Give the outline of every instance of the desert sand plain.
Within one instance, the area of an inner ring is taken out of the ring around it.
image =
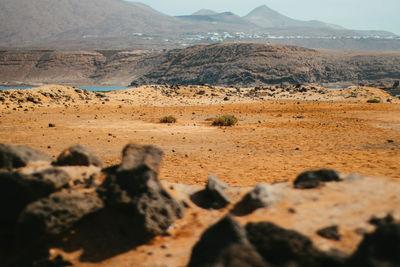
[[[400,176],[400,100],[376,88],[358,87],[338,90],[310,87],[283,89],[278,88],[257,90],[200,86],[185,87],[173,86],[146,86],[115,92],[99,93],[87,92],[77,88],[52,85],[21,91],[0,91],[0,143],[29,146],[56,157],[64,149],[75,144],[81,144],[89,148],[103,160],[105,167],[120,164],[122,148],[128,143],[152,144],[162,149],[164,154],[159,176],[172,195],[188,201],[190,208],[184,218],[176,223],[169,236],[155,238],[149,243],[117,255],[102,256],[100,251],[91,259],[81,259],[82,251],[51,250],[52,255],[60,254],[77,266],[132,266],[133,261],[137,266],[183,266],[188,263],[191,249],[205,229],[224,215],[230,207],[220,210],[206,211],[194,205],[183,192],[194,192],[202,188],[207,181],[208,174],[213,173],[232,187],[227,192],[236,202],[257,183],[275,183],[294,180],[299,173],[309,169],[332,168],[344,174],[356,173],[368,177],[378,177],[367,184],[356,181],[358,192],[341,184],[326,186],[325,191],[301,192],[301,199],[287,183],[276,185],[287,192],[285,201],[268,210],[268,218],[284,227],[297,230],[310,237],[318,247],[325,250],[335,248],[347,253],[352,253],[362,238],[354,229],[361,226],[372,231],[365,223],[374,214],[394,211],[399,204],[398,186],[385,187],[389,184],[398,184]],[[345,222],[341,230],[344,237],[340,242],[324,239],[315,235],[315,228],[339,221]],[[234,114],[239,120],[238,126],[230,127],[211,127],[211,119],[221,114]],[[242,223],[265,220],[265,210],[237,219]],[[172,124],[159,123],[160,118],[172,114],[178,121]],[[346,205],[360,200],[364,201],[357,213]],[[370,99],[379,99],[381,103],[366,103]],[[298,213],[289,212],[295,205]],[[325,212],[315,212],[316,206]]]
[[[45,86],[13,93],[15,98],[10,97],[0,105],[1,112],[0,139],[3,143],[30,146],[54,156],[67,147],[76,144],[85,145],[101,157],[107,166],[119,163],[121,149],[129,142],[157,145],[165,152],[160,175],[162,180],[188,184],[205,184],[208,174],[215,173],[222,180],[233,186],[251,186],[259,182],[274,182],[293,179],[304,170],[319,168],[332,168],[345,173],[357,173],[370,176],[400,178],[400,101],[381,90],[372,88],[355,88],[342,90],[322,89],[308,90],[304,93],[292,88],[291,92],[269,91],[255,95],[243,88],[239,96],[233,88],[183,87],[174,90],[161,86],[147,86],[114,92],[102,93],[86,92],[63,86]],[[211,119],[222,114],[233,114],[240,120],[236,127],[211,127]],[[178,119],[174,124],[159,124],[160,117],[172,115]],[[382,103],[366,103],[368,99],[379,99]],[[56,127],[48,127],[51,122]]]

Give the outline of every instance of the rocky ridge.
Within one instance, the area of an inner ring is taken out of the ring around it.
[[[56,83],[65,85],[118,86],[154,84],[173,84],[194,85],[209,84],[215,86],[253,87],[257,86],[289,84],[293,85],[304,84],[325,85],[323,84],[355,85],[363,84],[368,85],[393,84],[400,76],[399,64],[400,52],[376,52],[332,51],[308,49],[294,46],[248,43],[222,43],[211,45],[197,45],[189,48],[153,52],[140,50],[128,51],[93,51],[89,52],[41,51],[22,51],[6,50],[0,52],[0,72],[3,85]]]
[[[400,184],[396,180],[371,178],[342,174],[332,170],[312,170],[299,175],[293,183],[287,182],[270,185],[257,185],[253,188],[232,187],[219,181],[216,175],[211,175],[205,189],[198,186],[160,182],[157,177],[163,152],[156,147],[130,144],[123,149],[121,165],[101,169],[95,165],[81,166],[81,160],[70,161],[69,166],[59,166],[59,160],[35,162],[35,157],[24,167],[15,167],[0,172],[2,204],[8,205],[0,218],[2,227],[0,260],[7,266],[79,266],[87,261],[102,266],[127,262],[140,266],[156,266],[160,263],[176,266],[349,266],[398,266],[400,262],[397,252],[400,244]],[[3,145],[0,155],[4,162],[13,160],[2,155],[12,155],[16,158],[29,148]],[[202,202],[211,204],[222,197],[224,205],[199,206],[192,198],[206,196]],[[43,194],[27,199],[26,191],[46,185],[49,190],[42,190]],[[334,228],[339,237],[334,239],[320,233]],[[72,154],[79,159],[94,157],[92,153]],[[245,213],[235,213],[238,205],[251,208]],[[306,187],[298,185],[307,182]],[[198,194],[204,190],[207,194]]]
[[[322,51],[293,46],[247,43],[223,43],[211,45],[199,45],[180,50],[173,50],[154,57],[145,57],[139,63],[157,67],[135,77],[131,84],[135,85],[148,84],[198,84],[205,83],[214,85],[248,87],[264,85],[288,83],[293,85],[298,84],[309,84],[346,83],[361,84],[388,82],[392,84],[400,75],[400,70],[397,63],[400,54],[394,53],[376,55],[365,53],[351,53],[336,51]]]

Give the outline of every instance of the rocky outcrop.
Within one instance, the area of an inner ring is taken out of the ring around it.
[[[122,161],[119,167],[118,166],[118,171],[126,171],[138,169],[142,168],[146,168],[154,172],[158,172],[162,160],[163,152],[159,149],[153,146],[145,146],[134,144],[129,144],[125,146],[122,152]]]
[[[123,158],[121,164],[114,173],[109,174],[105,181],[98,190],[99,194],[104,200],[108,208],[118,210],[129,213],[135,226],[125,230],[132,231],[137,235],[144,239],[150,238],[156,235],[166,234],[167,230],[175,220],[183,217],[184,211],[183,204],[173,199],[170,195],[161,185],[157,177],[157,172],[161,163],[162,151],[157,148],[150,146],[142,146],[134,144],[129,144],[123,150]]]
[[[97,157],[94,153],[87,148],[80,145],[75,145],[65,150],[59,155],[55,164],[61,166],[75,166],[73,165],[82,166],[88,166],[93,165],[98,167],[102,167],[102,163],[101,159]]]
[[[375,53],[360,53],[356,52],[348,54],[338,51],[333,53],[292,46],[239,43],[223,43],[210,45],[199,45],[180,50],[172,50],[154,57],[145,57],[140,61],[138,66],[153,66],[141,75],[136,76],[131,85],[152,84],[160,84],[164,83],[189,85],[194,84],[206,84],[227,86],[252,87],[267,84],[279,84],[286,83],[293,84],[349,82],[353,84],[386,81],[390,84],[400,75],[400,68],[396,62],[400,58],[400,54],[395,52],[391,55]]]
[[[24,174],[17,172],[0,172],[0,208],[2,212],[0,214],[0,223],[14,224],[22,210],[30,203],[47,196],[67,185],[70,179],[67,173],[62,170],[54,168],[50,168],[43,171],[30,174]]]
[[[50,162],[52,159],[47,155],[41,152],[31,148],[24,146],[14,146],[10,145],[0,144],[0,169],[10,169],[22,167],[26,166],[30,161],[41,161]]]
[[[306,189],[315,188],[321,185],[323,182],[340,181],[340,179],[339,175],[335,170],[327,169],[320,169],[322,170],[312,171],[307,171],[302,173],[298,176],[294,182],[294,187],[300,189]]]
[[[60,167],[54,168],[47,162],[48,168],[41,171],[30,173],[34,169],[27,168],[23,173],[19,171],[0,171],[0,207],[3,211],[0,215],[1,237],[0,247],[4,247],[8,244],[16,244],[7,246],[10,253],[0,253],[0,260],[6,259],[10,266],[28,266],[51,262],[46,260],[50,244],[54,242],[63,244],[63,240],[73,240],[73,232],[79,232],[82,227],[88,227],[96,240],[89,240],[81,245],[87,250],[97,246],[97,239],[106,243],[110,240],[104,240],[104,232],[98,229],[105,229],[114,233],[118,242],[125,239],[126,245],[122,247],[116,243],[108,250],[118,254],[125,249],[129,249],[158,235],[165,235],[172,224],[184,215],[184,206],[182,202],[174,199],[161,185],[157,177],[162,155],[162,151],[152,146],[142,146],[134,144],[129,144],[124,148],[122,163],[115,168],[111,168],[105,181],[98,187],[94,184],[83,187],[70,180],[79,181],[82,177],[70,177],[64,169],[71,173],[81,173],[71,171],[71,166],[86,166],[89,173],[97,169],[89,165],[100,166],[101,162],[97,156],[87,149],[79,145],[68,148],[60,155],[56,163]],[[34,153],[23,154],[27,164],[38,156]],[[118,220],[110,224],[110,218]],[[31,151],[28,147],[22,151]]]
[[[320,251],[315,247],[310,239],[303,235],[295,231],[287,230],[271,223],[249,223],[246,227],[247,235],[250,241],[256,248],[262,257],[268,262],[277,266],[286,266],[293,264],[296,266],[340,266],[344,262],[341,258],[334,257]]]
[[[99,197],[95,194],[89,194],[80,192],[68,191],[62,191],[53,194],[47,198],[43,198],[35,202],[28,205],[21,214],[18,219],[17,234],[18,243],[19,242],[24,245],[39,244],[52,236],[56,236],[70,229],[84,217],[97,211],[103,207],[103,203]]]
[[[205,189],[195,193],[191,195],[191,199],[194,203],[200,207],[207,209],[220,209],[226,206],[232,202],[229,197],[225,191],[229,186],[225,183],[219,180],[217,176],[213,174],[211,174],[208,179]]]
[[[231,217],[227,216],[209,228],[202,236],[198,243],[194,246],[188,267],[215,266],[232,266],[265,267],[270,266],[265,263],[257,252],[247,239],[245,229]]]

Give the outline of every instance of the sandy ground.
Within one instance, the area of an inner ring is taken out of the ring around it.
[[[53,256],[61,253],[76,266],[142,266],[185,266],[188,262],[192,248],[205,229],[229,212],[232,206],[218,211],[205,211],[195,206],[187,195],[201,189],[210,173],[215,173],[222,180],[235,187],[228,190],[232,200],[236,202],[258,182],[273,183],[295,179],[298,174],[309,169],[332,168],[344,173],[357,173],[365,176],[381,178],[364,181],[354,181],[352,186],[336,183],[311,191],[297,191],[291,188],[291,182],[273,185],[284,194],[283,200],[271,208],[258,210],[251,215],[237,218],[243,225],[250,221],[273,221],[286,228],[296,230],[312,238],[316,245],[323,250],[335,248],[351,254],[363,237],[355,232],[360,227],[367,231],[374,230],[366,222],[371,216],[396,211],[399,215],[400,141],[400,105],[398,100],[377,89],[356,87],[340,91],[317,88],[306,94],[293,90],[264,91],[261,96],[248,89],[241,89],[240,95],[235,88],[205,88],[189,87],[174,89],[158,86],[137,88],[123,91],[98,94],[64,86],[47,86],[23,91],[0,92],[0,143],[27,145],[45,152],[55,157],[65,148],[78,143],[88,147],[104,160],[105,167],[120,163],[122,148],[129,142],[155,145],[163,149],[164,155],[160,176],[165,186],[175,197],[186,200],[191,206],[184,218],[176,223],[169,236],[155,238],[149,243],[119,254],[105,257],[102,251],[97,251],[88,258],[82,258],[84,250],[63,251],[58,248],[50,250]],[[344,238],[340,242],[326,240],[316,235],[316,230],[337,223]],[[233,127],[213,127],[210,120],[220,114],[234,114],[239,120],[239,124]],[[173,124],[161,124],[158,119],[167,115],[174,115],[178,121]],[[372,104],[365,101],[378,98],[384,103]]]
[[[258,182],[273,182],[293,179],[303,170],[319,168],[332,168],[345,173],[357,173],[370,176],[400,178],[400,106],[393,97],[390,103],[369,104],[365,100],[372,98],[390,99],[385,92],[375,89],[359,90],[357,97],[331,96],[336,101],[326,101],[330,94],[338,94],[339,90],[328,90],[322,95],[312,94],[312,100],[320,96],[323,101],[302,101],[303,93],[290,94],[300,100],[266,100],[259,97],[231,95],[225,91],[237,89],[226,88],[224,92],[217,91],[219,96],[188,94],[190,87],[166,93],[170,96],[161,93],[160,87],[147,87],[117,92],[103,93],[101,97],[96,97],[94,92],[86,92],[86,100],[72,88],[48,86],[15,93],[19,97],[6,99],[0,107],[0,143],[19,144],[34,147],[55,157],[68,146],[79,143],[90,148],[102,158],[107,166],[119,163],[121,150],[129,142],[155,145],[163,149],[165,153],[161,170],[161,179],[171,182],[190,184],[204,184],[209,173],[215,173],[223,180],[233,186],[251,186]],[[224,128],[212,127],[209,119],[222,114],[233,114],[240,120],[237,126]],[[53,97],[42,97],[41,104],[26,101],[18,103],[10,100],[26,99],[26,93],[35,96],[40,90],[54,93]],[[158,119],[167,115],[173,115],[178,119],[176,124],[161,124]],[[59,98],[55,97],[57,90],[62,90]],[[230,95],[228,101],[223,100],[226,94]],[[67,101],[61,97],[69,96]],[[56,125],[49,128],[49,123]]]

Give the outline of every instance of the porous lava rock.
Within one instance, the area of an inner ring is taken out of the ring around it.
[[[299,175],[294,182],[294,187],[300,189],[308,189],[315,188],[320,186],[322,182],[340,181],[339,173],[337,171],[330,169],[322,169],[320,170],[313,170],[304,172]]]
[[[245,229],[236,221],[232,217],[228,215],[205,231],[200,239],[193,248],[189,264],[188,267],[213,266],[219,266],[223,267],[234,266],[248,266],[257,267],[268,266],[247,239]]]
[[[295,231],[284,229],[272,223],[266,222],[261,223],[250,223],[246,225],[247,236],[249,240],[255,247],[264,260],[269,263],[278,266],[342,266],[344,261],[342,258],[334,257],[318,250],[309,238]]]
[[[70,147],[65,150],[59,155],[55,164],[61,166],[88,166],[92,165],[100,167],[102,166],[102,162],[101,159],[96,156],[92,151],[85,147],[80,145],[75,145]]]
[[[66,172],[57,168],[49,168],[42,171],[31,174],[23,174],[15,171],[11,172],[6,172],[4,171],[0,172],[0,208],[2,212],[0,214],[0,222],[3,223],[11,224],[15,223],[20,213],[28,204],[41,198],[46,197],[67,185],[70,178]]]
[[[48,238],[54,236],[61,234],[70,229],[79,221],[86,216],[94,213],[104,207],[103,202],[95,193],[88,193],[76,191],[69,191],[65,190],[53,194],[46,198],[41,199],[28,205],[19,216],[17,228],[17,239],[20,244],[40,244]]]
[[[124,149],[122,163],[113,173],[109,173],[106,179],[98,190],[99,195],[103,198],[108,208],[118,210],[128,215],[135,226],[125,230],[129,232],[133,231],[142,238],[150,238],[156,235],[161,235],[166,233],[168,228],[173,224],[175,220],[183,217],[184,211],[183,203],[174,199],[162,186],[158,179],[157,171],[161,162],[162,151],[155,147],[149,146],[142,146],[134,144],[129,144]]]
[[[128,170],[138,169],[142,166],[146,166],[148,169],[158,173],[160,166],[163,154],[162,150],[161,150],[156,147],[148,145],[142,145],[131,143],[124,147],[122,154],[122,161],[118,169],[119,171]]]
[[[10,170],[14,168],[18,168],[26,166],[30,161],[40,161],[51,162],[51,157],[47,155],[40,151],[24,146],[17,146],[2,144],[0,142],[0,169],[6,169]]]

